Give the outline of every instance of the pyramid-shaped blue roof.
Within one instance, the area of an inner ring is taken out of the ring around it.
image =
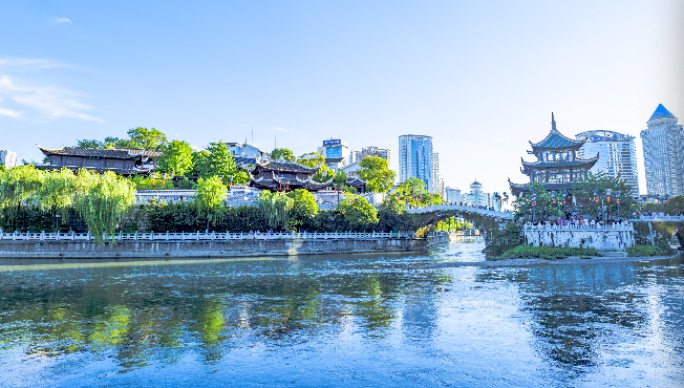
[[[653,119],[665,116],[674,117],[674,115],[670,112],[661,104],[660,103],[652,115],[649,120],[653,120]]]

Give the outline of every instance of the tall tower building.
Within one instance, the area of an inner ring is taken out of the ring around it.
[[[643,147],[648,195],[667,194],[674,196],[684,195],[684,130],[682,125],[677,125],[678,119],[661,104],[660,104],[647,122],[648,128],[641,132]]]
[[[361,159],[366,158],[364,157],[371,156],[380,157],[386,159],[388,163],[389,166],[390,162],[390,151],[389,149],[385,149],[379,148],[375,146],[372,146],[368,147],[362,148],[361,155]]]
[[[419,179],[426,185],[426,190],[434,191],[433,162],[433,154],[432,137],[420,135],[401,135],[399,138],[399,154],[400,184],[412,177]]]
[[[598,162],[589,170],[593,173],[602,172],[607,175],[614,178],[619,178],[629,184],[633,189],[632,194],[639,195],[639,187],[637,165],[637,159],[635,143],[635,137],[628,135],[610,131],[587,131],[576,135],[576,139],[585,142],[576,154],[581,158],[589,159],[599,154]]]
[[[6,150],[0,150],[0,165],[3,165],[6,169],[10,169],[15,167],[18,165],[18,161],[16,153],[12,151]]]
[[[442,184],[439,169],[439,153],[433,152],[433,167],[432,172],[433,182],[433,186],[431,192],[434,193],[440,193],[441,196],[442,189],[441,184]]]

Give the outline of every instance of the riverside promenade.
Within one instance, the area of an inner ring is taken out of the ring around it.
[[[445,234],[432,234],[426,238],[416,238],[410,233],[262,233],[258,232],[244,233],[133,233],[129,234],[121,233],[115,235],[114,241],[108,236],[104,236],[105,243],[99,243],[89,233],[0,233],[0,258],[81,258],[86,259],[109,258],[162,258],[166,257],[181,258],[282,256],[361,253],[425,252],[432,243],[449,241]]]

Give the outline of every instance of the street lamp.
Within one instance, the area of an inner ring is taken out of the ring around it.
[[[615,191],[615,194],[617,206],[617,217],[620,218],[620,191]]]
[[[530,197],[530,200],[532,204],[533,210],[533,215],[532,222],[534,225],[536,214],[536,204],[537,196],[536,194],[532,194]]]

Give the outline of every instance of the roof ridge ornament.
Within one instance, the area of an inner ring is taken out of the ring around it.
[[[551,131],[556,131],[556,132],[558,131],[556,127],[555,116],[554,118],[554,114],[552,111],[552,127]]]

